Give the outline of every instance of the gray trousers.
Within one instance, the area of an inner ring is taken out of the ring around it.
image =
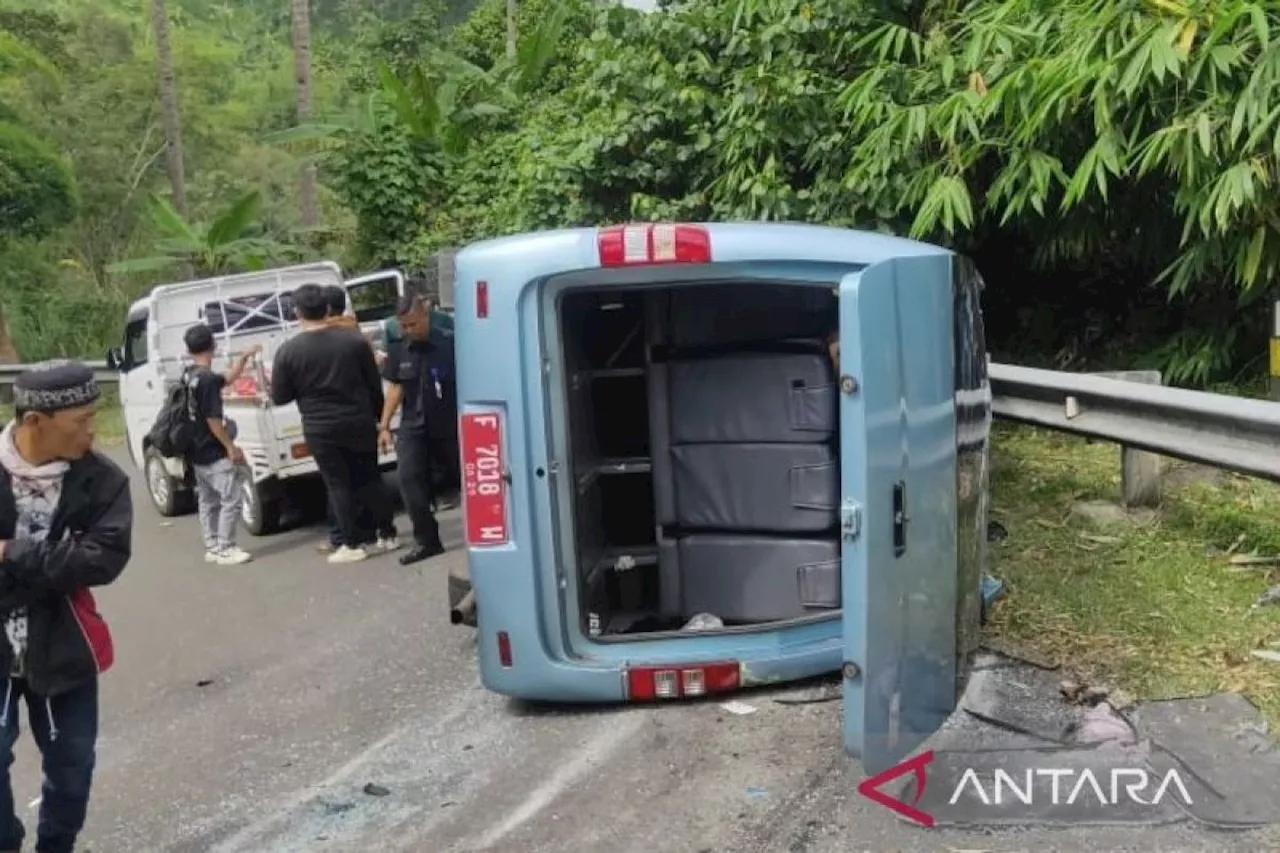
[[[219,552],[235,546],[236,531],[243,499],[241,472],[227,457],[208,465],[194,465],[194,470],[198,510],[206,551]]]

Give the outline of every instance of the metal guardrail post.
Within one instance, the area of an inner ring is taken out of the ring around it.
[[[1121,478],[1122,504],[1126,507],[1158,507],[1161,499],[1161,481],[1162,457],[1156,454],[1121,445]],[[1162,376],[1159,370],[1136,370],[1130,371],[1101,372],[1095,375],[1131,382],[1152,385],[1162,385]]]
[[[1269,344],[1269,395],[1271,400],[1280,401],[1280,300],[1276,300],[1273,304],[1273,329]]]

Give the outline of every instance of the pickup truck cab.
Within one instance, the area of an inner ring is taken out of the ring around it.
[[[405,282],[399,272],[388,271],[345,282],[337,264],[325,262],[160,286],[132,304],[126,317],[122,346],[107,353],[108,366],[120,372],[120,393],[131,459],[144,474],[153,506],[163,517],[184,514],[194,509],[193,475],[184,459],[164,458],[146,439],[171,390],[189,363],[182,337],[187,328],[202,321],[212,327],[219,346],[214,368],[225,370],[236,354],[254,343],[263,345],[263,353],[235,386],[223,390],[227,417],[236,423],[236,440],[246,455],[244,522],[251,535],[266,535],[278,529],[286,501],[286,485],[318,477],[318,470],[303,439],[301,419],[296,405],[273,406],[269,399],[269,369],[275,350],[298,330],[290,294],[303,283],[336,284],[346,287],[350,306],[360,301],[368,312],[378,313],[377,302],[388,303],[390,314]],[[363,320],[360,327],[376,339],[380,324],[377,320]],[[385,469],[394,465],[394,452],[379,459]]]

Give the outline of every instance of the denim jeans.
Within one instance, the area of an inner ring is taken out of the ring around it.
[[[65,693],[48,699],[32,693],[24,679],[8,678],[3,689],[5,706],[0,713],[0,759],[4,766],[0,779],[0,850],[20,850],[26,833],[16,813],[9,772],[14,759],[13,750],[19,734],[18,711],[20,696],[25,698],[27,717],[34,739],[42,754],[43,784],[37,824],[37,853],[71,853],[86,817],[95,762],[98,724],[98,685],[95,678]]]
[[[199,517],[206,551],[220,552],[236,547],[236,528],[240,518],[243,497],[242,484],[243,472],[226,457],[210,465],[193,465]]]

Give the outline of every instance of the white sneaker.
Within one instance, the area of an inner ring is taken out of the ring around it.
[[[389,537],[387,538],[380,538],[377,542],[374,548],[377,553],[388,553],[399,549],[401,544],[396,537]]]
[[[365,560],[369,555],[367,551],[362,547],[353,548],[344,544],[327,557],[327,562],[333,564],[340,564],[351,563]]]
[[[245,551],[233,546],[216,555],[216,561],[218,565],[240,565],[249,562],[253,559],[252,555]]]
[[[206,550],[204,557],[205,563],[217,563],[220,556],[218,552],[213,550]]]

